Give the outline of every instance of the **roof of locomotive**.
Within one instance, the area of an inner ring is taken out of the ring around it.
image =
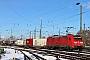
[[[69,34],[65,35],[53,35],[48,37],[54,38],[63,37],[68,37],[66,36],[71,35],[75,37],[81,37],[81,35],[76,35],[72,34]]]

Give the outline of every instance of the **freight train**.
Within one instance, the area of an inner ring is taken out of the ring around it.
[[[76,35],[68,34],[67,36],[63,36],[55,35],[51,36],[46,39],[35,39],[29,38],[31,39],[26,39],[26,46],[30,46],[33,47],[31,46],[36,47],[40,47],[45,48],[54,49],[67,50],[72,50],[70,51],[75,50],[83,51],[82,50],[82,49],[84,46],[84,41],[83,41],[81,36],[80,35]]]
[[[82,51],[82,49],[84,46],[84,42],[81,36],[79,35],[67,34],[66,36],[62,36],[56,35],[50,36],[46,38],[40,38],[42,39],[38,38],[34,39],[35,38],[31,38],[24,40],[16,40],[14,44],[19,46],[30,47],[43,48],[54,49],[67,50],[72,51],[73,50],[77,50]],[[9,42],[9,44],[10,44],[10,43]]]

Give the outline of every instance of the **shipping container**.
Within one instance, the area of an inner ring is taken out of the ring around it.
[[[46,46],[46,43],[47,39],[33,39],[33,46],[40,46],[38,47]]]
[[[14,43],[19,46],[24,46],[24,40],[18,40]]]
[[[24,40],[24,44],[22,45],[26,46],[26,40]]]
[[[33,46],[33,39],[31,37],[30,39],[26,39],[26,46]]]
[[[9,40],[8,43],[10,45],[15,45],[15,40]]]

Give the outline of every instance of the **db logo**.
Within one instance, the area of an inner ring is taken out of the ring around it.
[[[26,42],[29,43],[29,41]]]

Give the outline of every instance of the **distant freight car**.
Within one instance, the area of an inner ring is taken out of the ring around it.
[[[30,39],[26,39],[26,46],[28,46],[32,47],[33,45],[33,39],[31,37]]]
[[[0,40],[0,45],[4,44],[3,43],[3,40]]]
[[[3,45],[9,45],[9,40],[4,40],[3,43]]]
[[[31,39],[26,39],[26,45],[32,47],[42,47],[46,46],[46,43],[47,39],[35,39],[29,38]]]
[[[15,45],[20,46],[25,46],[26,44],[26,40],[16,40]]]
[[[9,40],[8,43],[8,45],[15,45],[15,40]]]

